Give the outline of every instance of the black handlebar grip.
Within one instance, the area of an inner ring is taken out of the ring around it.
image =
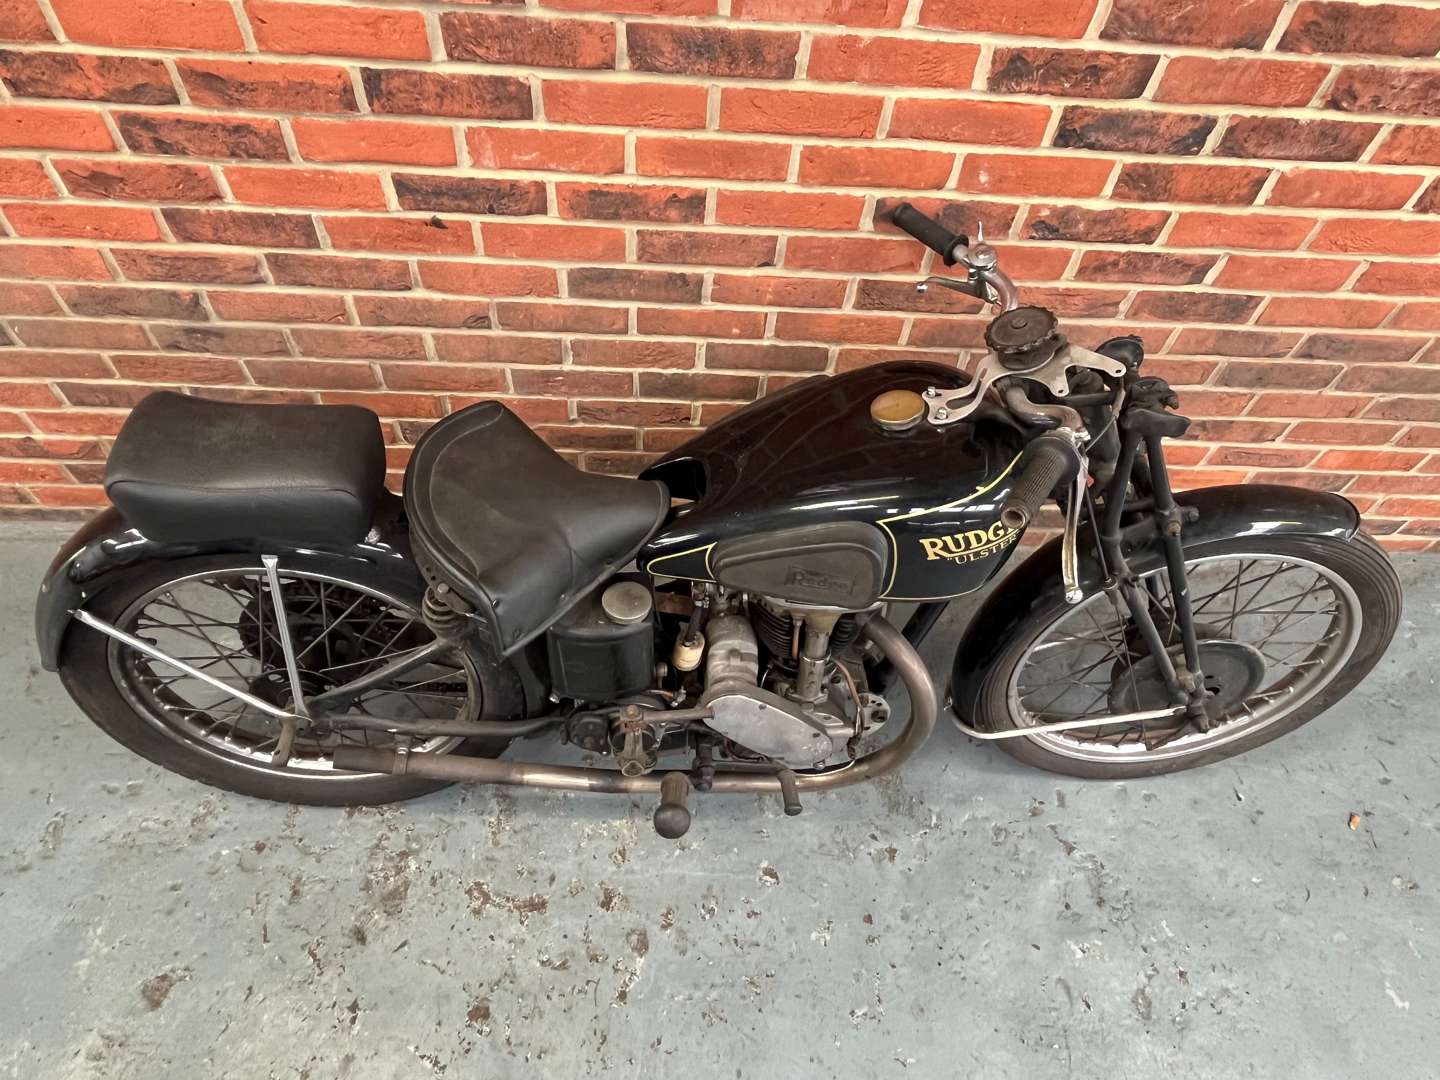
[[[1027,449],[1021,477],[1000,509],[1000,521],[1006,527],[1015,530],[1025,529],[1060,481],[1073,473],[1079,466],[1077,452],[1069,443],[1056,436],[1039,436]]]
[[[952,232],[908,203],[901,203],[892,213],[891,220],[899,228],[921,242],[941,256],[948,267],[956,262],[953,253],[956,247],[968,246],[967,237]]]

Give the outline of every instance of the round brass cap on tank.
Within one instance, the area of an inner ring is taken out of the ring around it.
[[[889,431],[906,431],[917,425],[925,414],[925,403],[920,394],[910,390],[893,390],[882,393],[873,399],[870,406],[871,419],[880,427]]]

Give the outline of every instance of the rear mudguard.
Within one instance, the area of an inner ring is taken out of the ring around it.
[[[1259,536],[1298,535],[1350,538],[1360,528],[1360,516],[1354,505],[1339,495],[1279,485],[1233,485],[1195,490],[1175,495],[1177,504],[1198,510],[1198,518],[1184,524],[1183,543],[1188,548],[1216,541]],[[963,718],[973,718],[983,678],[1035,607],[1059,602],[1064,593],[1060,572],[1060,538],[1055,538],[1041,547],[1007,576],[984,602],[962,636],[954,662],[951,691],[955,711]],[[1133,571],[1147,573],[1165,565],[1165,554],[1153,522],[1148,518],[1122,529],[1122,550]],[[1100,586],[1100,576],[1092,534],[1082,528],[1080,547],[1081,583],[1087,595]]]
[[[401,498],[387,493],[378,501],[369,533],[357,543],[333,545],[308,543],[301,545],[282,539],[243,539],[197,543],[158,543],[135,531],[112,506],[96,514],[64,544],[52,562],[38,595],[35,616],[36,634],[43,666],[48,670],[58,670],[63,641],[72,621],[71,612],[87,605],[123,575],[123,571],[140,563],[213,554],[275,554],[283,558],[287,552],[303,552],[312,559],[334,560],[337,573],[348,563],[363,562],[409,590],[424,588],[410,551]]]

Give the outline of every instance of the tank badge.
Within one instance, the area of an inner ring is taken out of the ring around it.
[[[986,558],[1016,542],[1020,533],[997,521],[985,529],[974,529],[936,537],[921,537],[918,542],[926,553],[927,560],[946,559],[956,563],[968,563]]]

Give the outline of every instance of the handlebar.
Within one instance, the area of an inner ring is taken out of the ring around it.
[[[957,260],[955,254],[956,250],[968,247],[969,243],[967,236],[953,233],[938,222],[918,210],[908,203],[901,203],[892,213],[891,220],[896,226],[940,255],[947,266],[954,265]]]
[[[1038,512],[1041,506],[1060,482],[1073,474],[1080,466],[1079,454],[1073,444],[1059,435],[1041,435],[1031,441],[1025,452],[1022,475],[1002,506],[999,517],[1002,524],[1013,530],[1025,529]]]

